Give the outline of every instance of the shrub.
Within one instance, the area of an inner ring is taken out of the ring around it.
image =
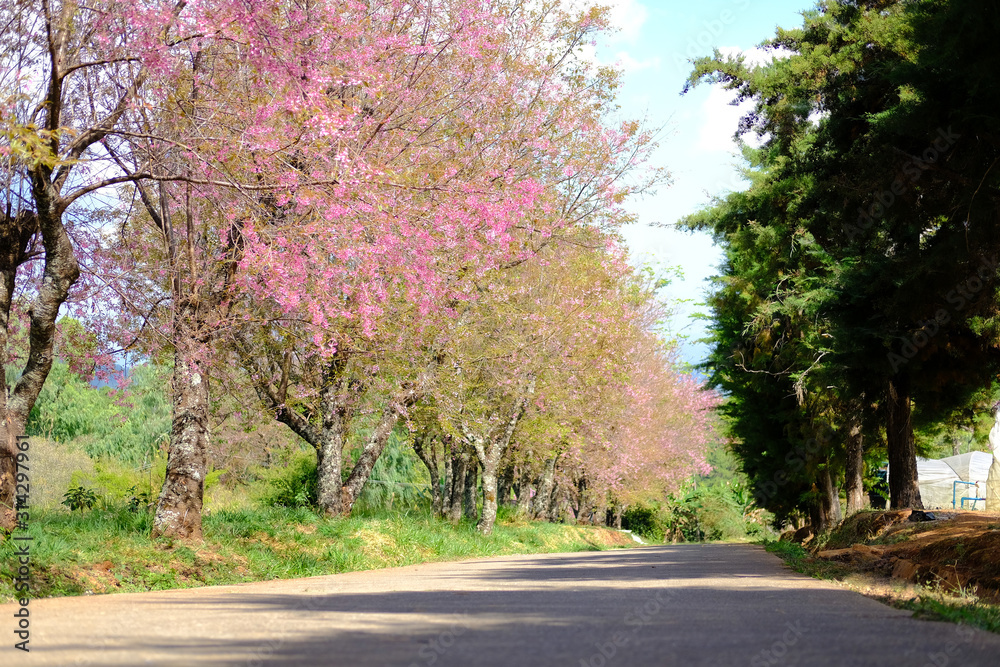
[[[659,513],[659,508],[642,505],[634,505],[626,509],[622,516],[622,528],[633,532],[647,539],[658,542],[664,539],[664,525]]]
[[[302,507],[315,507],[318,501],[317,476],[317,465],[315,452],[311,449],[294,452],[286,466],[260,469],[259,473],[264,483],[264,489],[259,493],[258,501],[265,506]]]
[[[98,498],[94,491],[85,487],[79,486],[72,486],[64,495],[63,504],[67,506],[71,511],[87,509],[92,509]]]

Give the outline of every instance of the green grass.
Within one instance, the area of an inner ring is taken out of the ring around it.
[[[766,550],[779,556],[795,571],[822,579],[832,579],[839,580],[851,572],[847,567],[836,562],[813,558],[811,554],[799,544],[785,541],[773,540],[764,540],[762,543]]]
[[[863,591],[858,591],[891,606],[913,612],[915,618],[952,622],[975,627],[1000,634],[1000,606],[984,603],[965,591],[955,596],[929,587],[916,587],[917,596],[872,593]],[[843,564],[815,558],[800,545],[781,541],[763,541],[764,549],[779,556],[795,571],[821,579],[842,580],[855,572]]]
[[[146,591],[308,576],[406,565],[410,564],[512,554],[596,550],[633,544],[619,533],[601,528],[530,522],[501,517],[490,537],[478,533],[471,521],[454,526],[421,510],[372,512],[346,519],[326,519],[310,509],[277,507],[217,510],[204,517],[204,543],[192,544],[150,539],[151,514],[130,511],[122,505],[71,513],[65,510],[33,510],[30,524],[33,598],[113,592]],[[0,544],[0,602],[14,599],[13,542]]]
[[[903,600],[891,604],[896,607],[914,612],[914,617],[930,620],[946,621],[975,627],[996,633],[1000,633],[1000,607],[982,603],[977,600],[964,597],[949,599],[936,594],[924,594],[915,599]]]

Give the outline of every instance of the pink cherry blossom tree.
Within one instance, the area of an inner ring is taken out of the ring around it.
[[[518,265],[573,224],[619,221],[621,197],[662,177],[655,170],[626,188],[622,181],[641,164],[653,138],[633,123],[611,131],[601,123],[611,103],[614,79],[607,71],[585,76],[586,65],[571,58],[574,48],[602,22],[598,13],[575,15],[553,3],[544,14],[526,12],[531,3],[492,4],[410,5],[406,18],[383,22],[399,29],[399,38],[420,41],[380,67],[385,74],[378,87],[362,85],[350,103],[361,105],[355,141],[346,152],[364,162],[367,178],[353,190],[339,189],[336,219],[316,215],[317,197],[297,197],[282,204],[306,223],[299,229],[256,227],[243,265],[253,297],[248,323],[232,337],[233,347],[268,412],[312,444],[318,452],[320,505],[327,514],[348,513],[396,422],[425,394],[449,335],[434,322],[459,316],[475,296],[477,280],[495,267]],[[341,467],[358,406],[381,403],[381,413],[369,418],[371,430],[343,485]],[[471,24],[478,26],[474,41],[465,34]],[[418,21],[412,12],[419,6],[428,14]],[[290,265],[288,254],[308,260]]]

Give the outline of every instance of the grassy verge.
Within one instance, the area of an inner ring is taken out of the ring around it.
[[[604,528],[525,522],[512,517],[499,520],[491,536],[480,535],[470,521],[456,526],[418,511],[376,513],[344,519],[326,519],[307,509],[282,508],[218,510],[204,517],[204,542],[196,545],[149,539],[151,515],[123,507],[70,513],[62,510],[34,510],[31,525],[31,597],[44,597],[169,589],[318,575],[440,561],[513,554],[596,550],[634,545],[629,536]],[[0,544],[0,603],[15,599],[13,543]]]
[[[843,564],[816,558],[798,544],[778,541],[763,541],[766,550],[779,556],[795,571],[821,579],[834,580],[845,584],[851,589],[891,606],[913,612],[914,617],[930,620],[946,621],[975,627],[1000,634],[1000,606],[984,603],[968,592],[950,594],[938,589],[910,584],[896,585],[861,574]]]

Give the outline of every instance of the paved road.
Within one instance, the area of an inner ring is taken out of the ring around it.
[[[510,557],[254,584],[151,593],[31,601],[30,654],[12,649],[13,605],[0,605],[0,665],[305,665],[435,667],[565,666],[573,667],[726,665],[807,667],[881,665],[1000,666],[1000,636],[947,624],[921,621],[846,590],[793,573],[759,547],[744,545],[683,545],[595,553]]]

